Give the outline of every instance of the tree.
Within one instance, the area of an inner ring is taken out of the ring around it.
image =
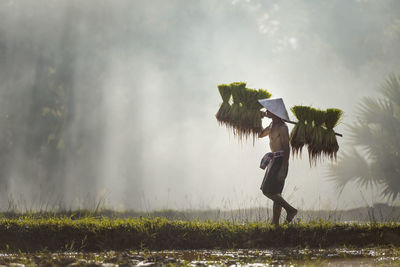
[[[400,76],[396,76],[392,73],[386,80],[380,91],[381,97],[377,99],[371,97],[367,97],[362,100],[357,111],[357,121],[351,126],[349,126],[350,136],[350,142],[354,145],[352,149],[342,154],[339,158],[337,164],[331,165],[328,174],[330,178],[336,182],[338,188],[342,190],[348,182],[354,181],[363,187],[375,187],[382,188],[381,195],[393,201],[400,196],[400,98]]]

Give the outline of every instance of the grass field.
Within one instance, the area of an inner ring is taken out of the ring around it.
[[[51,218],[58,217],[62,218],[66,217],[74,219],[97,216],[97,217],[116,218],[141,218],[139,217],[154,218],[160,217],[172,220],[178,220],[191,221],[195,220],[208,221],[228,221],[236,223],[255,222],[263,222],[271,220],[272,210],[267,207],[260,207],[222,210],[218,209],[211,209],[199,210],[195,209],[181,210],[166,209],[162,210],[142,211],[129,210],[121,211],[100,207],[100,202],[95,208],[91,209],[70,210],[57,208],[55,209],[35,210],[19,208],[13,206],[6,211],[0,212],[0,218],[16,219],[28,215],[33,218]],[[374,222],[378,222],[382,223],[387,222],[400,221],[400,206],[392,206],[385,204],[376,204],[375,205],[344,210],[325,210],[321,209],[313,210],[307,210],[299,209],[296,219],[306,222],[321,220],[333,222],[348,222],[353,221],[365,223]]]
[[[362,247],[400,246],[400,223],[335,223],[320,221],[304,223],[300,222],[275,227],[267,223],[250,222],[242,223],[207,221],[193,221],[171,220],[163,218],[132,218],[118,219],[87,217],[76,219],[68,217],[49,217],[45,218],[25,217],[10,219],[6,218],[0,219],[0,251],[12,252],[19,251],[23,252],[50,251],[58,252],[65,251],[90,251],[155,250],[196,249],[257,249],[294,247],[301,248]]]

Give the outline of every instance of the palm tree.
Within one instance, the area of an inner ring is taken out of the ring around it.
[[[362,100],[357,111],[357,121],[354,125],[349,126],[350,136],[350,141],[354,147],[351,150],[344,153],[339,157],[337,164],[331,165],[328,172],[328,176],[336,182],[338,189],[342,190],[348,182],[353,181],[364,187],[376,187],[382,189],[381,196],[394,201],[400,194],[400,105],[400,76],[396,76],[392,73],[386,80],[381,89],[381,96],[379,99],[367,97]]]

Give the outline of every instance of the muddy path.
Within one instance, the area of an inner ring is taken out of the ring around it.
[[[239,249],[235,250],[201,250],[151,251],[147,250],[139,251],[126,251],[118,252],[112,251],[97,253],[82,253],[74,252],[52,253],[40,252],[42,253],[0,253],[0,264],[8,266],[108,266],[228,266],[398,266],[400,263],[400,250],[396,248],[377,248],[355,249],[335,248],[337,249],[280,249],[258,250]]]

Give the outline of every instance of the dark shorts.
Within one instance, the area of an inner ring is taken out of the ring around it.
[[[262,191],[264,195],[268,195],[281,194],[285,183],[285,179],[280,180],[278,179],[278,175],[282,166],[283,159],[282,157],[278,157],[273,160],[271,166],[268,166],[262,183],[260,188]]]

